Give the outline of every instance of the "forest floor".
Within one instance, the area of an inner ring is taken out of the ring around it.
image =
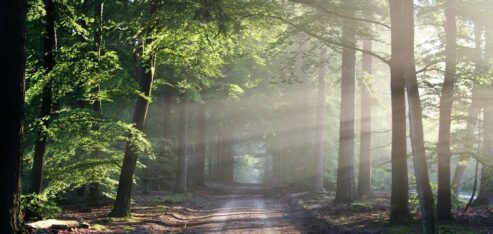
[[[388,196],[384,194],[370,198],[360,200],[350,205],[338,204],[333,204],[333,195],[329,193],[314,195],[299,193],[286,188],[275,188],[258,185],[236,185],[212,184],[207,187],[194,190],[187,196],[163,192],[153,192],[148,195],[136,195],[131,218],[107,218],[110,206],[89,210],[78,210],[66,211],[62,218],[67,219],[84,220],[92,226],[88,229],[72,229],[69,233],[420,233],[420,226],[418,222],[408,226],[388,226],[389,206]],[[483,209],[467,214],[457,213],[454,222],[446,223],[440,226],[441,233],[493,233],[493,210]]]

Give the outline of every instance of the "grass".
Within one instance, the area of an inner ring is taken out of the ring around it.
[[[192,198],[192,195],[188,194],[173,193],[164,197],[164,201],[166,202],[173,203],[181,203],[187,201]]]

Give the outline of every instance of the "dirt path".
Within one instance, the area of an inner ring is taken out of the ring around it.
[[[173,204],[166,203],[163,199],[171,194],[159,193],[135,196],[136,203],[132,210],[132,217],[127,219],[116,219],[108,218],[107,215],[111,209],[111,206],[91,210],[87,213],[75,211],[64,213],[64,219],[84,220],[91,224],[91,229],[78,229],[68,233],[134,233],[138,234],[155,233],[280,233],[337,233],[320,221],[311,217],[306,210],[294,208],[297,206],[290,205],[290,197],[272,194],[277,189],[256,185],[239,185],[235,184],[225,185],[212,184],[206,188],[194,191],[192,199],[184,204],[177,203]]]
[[[307,217],[306,213],[300,210],[295,210],[288,204],[288,200],[276,197],[266,195],[268,188],[257,186],[229,186],[214,187],[221,194],[208,197],[208,204],[201,204],[200,198],[194,205],[198,207],[190,212],[188,225],[179,231],[183,233],[290,233],[319,233],[319,225],[314,225],[313,221]]]
[[[187,233],[300,233],[301,228],[294,225],[287,209],[286,206],[275,200],[261,195],[232,195],[230,196],[220,196],[214,197],[215,200],[213,205],[206,209],[200,210],[195,213],[191,224],[198,223],[198,225],[194,225],[184,230]]]

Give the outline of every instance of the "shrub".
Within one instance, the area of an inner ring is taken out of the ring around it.
[[[39,195],[32,193],[34,194],[23,195],[21,199],[21,206],[25,213],[25,220],[33,221],[46,219],[55,218],[61,214],[61,210],[55,202],[51,201],[44,195]]]

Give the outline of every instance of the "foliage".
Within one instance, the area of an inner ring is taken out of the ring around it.
[[[31,221],[55,218],[61,215],[62,210],[58,207],[56,203],[48,199],[48,197],[44,195],[30,194],[21,196],[21,207],[24,212],[26,217]]]

